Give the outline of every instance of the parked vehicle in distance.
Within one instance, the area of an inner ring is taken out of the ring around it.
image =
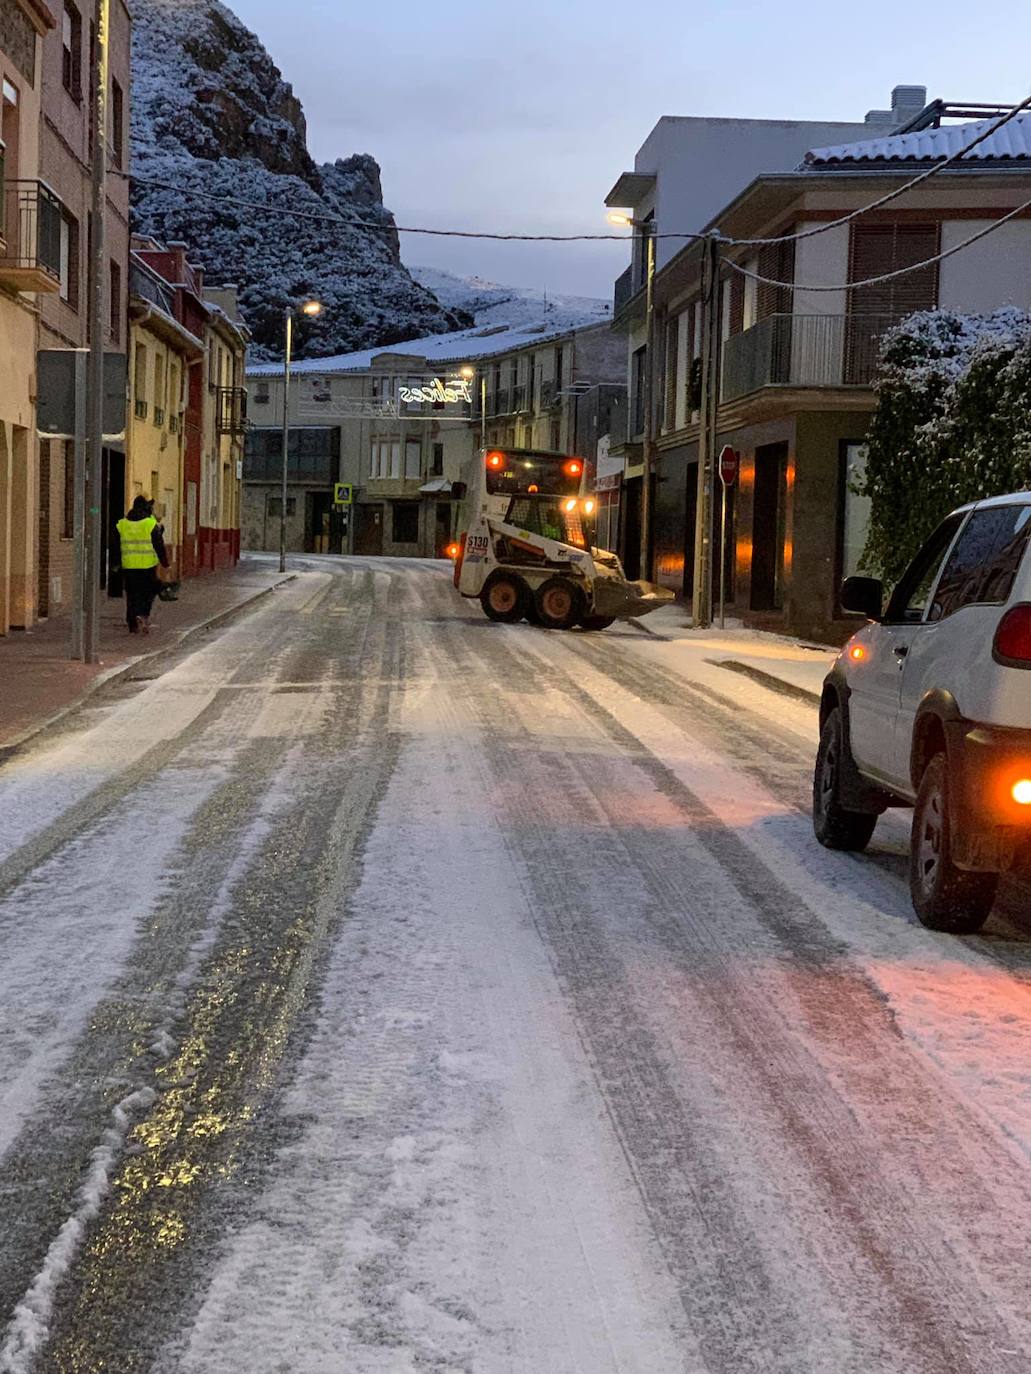
[[[869,843],[879,815],[890,805],[914,807],[910,852],[910,889],[917,916],[929,928],[963,934],[978,931],[991,911],[1000,874],[1026,865],[1031,849],[1031,491],[966,504],[946,518],[918,553],[885,604],[881,582],[871,577],[848,577],[841,590],[841,607],[869,618],[843,649],[824,683],[820,712],[821,733],[813,786],[813,821],[817,839],[828,848],[859,851]]]
[[[675,599],[669,590],[647,582],[627,580],[617,554],[595,547],[596,497],[585,489],[585,465],[582,458],[534,449],[483,449],[473,457],[465,475],[459,539],[447,550],[455,562],[454,583],[463,596],[479,599],[485,614],[492,620],[510,623],[526,619],[547,629],[604,630],[617,619],[637,618]]]

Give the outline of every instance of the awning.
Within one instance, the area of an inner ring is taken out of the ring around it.
[[[433,495],[437,495],[450,494],[452,490],[452,483],[443,478],[440,478],[426,483],[420,487],[420,494]]]

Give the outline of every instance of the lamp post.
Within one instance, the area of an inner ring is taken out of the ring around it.
[[[286,572],[286,529],[288,474],[289,422],[289,393],[295,307],[291,305],[285,309],[284,393],[283,400],[282,454],[279,572]],[[301,313],[309,317],[317,316],[323,307],[318,300],[308,300],[300,307]]]
[[[484,369],[480,378],[480,441],[481,447],[486,447],[486,373]],[[471,365],[464,365],[460,370],[459,375],[470,384],[476,377],[476,371]]]
[[[642,447],[642,469],[641,526],[640,532],[642,571],[646,579],[651,577],[652,478],[654,454],[653,375],[655,360],[654,317],[655,241],[655,223],[650,220],[640,220],[619,212],[612,212],[606,217],[611,224],[629,226],[640,233],[645,245],[646,263],[646,365],[644,376],[643,402],[644,410],[644,427]]]

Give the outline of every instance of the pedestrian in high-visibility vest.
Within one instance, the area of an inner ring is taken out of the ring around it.
[[[149,634],[149,619],[159,584],[157,571],[158,565],[168,568],[169,562],[160,525],[151,513],[152,505],[144,496],[138,495],[127,515],[117,523],[120,551],[120,564],[127,605],[127,621],[130,633]]]

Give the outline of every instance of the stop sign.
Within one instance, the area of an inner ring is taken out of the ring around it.
[[[734,485],[738,477],[740,460],[737,452],[731,446],[727,445],[720,451],[719,462],[719,474],[721,482],[726,486]]]

